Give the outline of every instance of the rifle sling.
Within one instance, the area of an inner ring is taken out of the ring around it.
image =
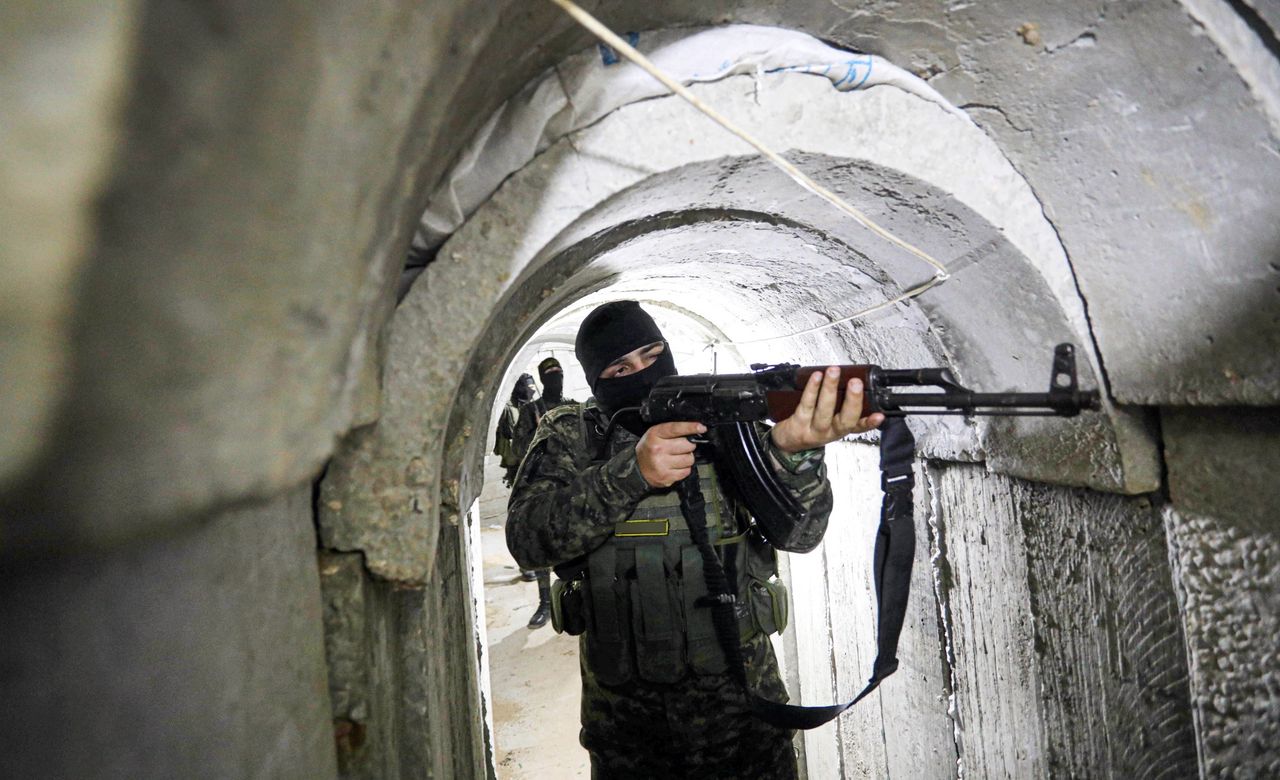
[[[866,697],[898,668],[897,647],[906,612],[915,547],[912,489],[913,485],[914,439],[903,418],[887,418],[881,426],[880,463],[883,495],[880,522],[874,549],[874,578],[878,605],[877,654],[871,678],[861,692],[848,703],[823,706],[799,706],[770,701],[752,693],[747,683],[734,607],[734,597],[722,565],[708,539],[703,498],[696,471],[678,485],[681,507],[702,563],[715,632],[728,662],[729,672],[742,687],[755,716],[778,728],[807,730],[825,724]]]

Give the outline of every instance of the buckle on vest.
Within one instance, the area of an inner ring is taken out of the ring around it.
[[[737,601],[733,594],[726,593],[714,595],[708,594],[700,597],[694,600],[694,607],[710,607],[719,604],[725,604],[734,605]]]
[[[881,490],[886,493],[892,490],[911,489],[914,485],[914,474],[909,465],[904,471],[888,472],[882,472],[881,479]]]

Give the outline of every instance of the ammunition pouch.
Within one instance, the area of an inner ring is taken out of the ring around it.
[[[740,586],[739,593],[740,598],[745,599],[750,609],[755,628],[758,632],[766,635],[783,632],[788,622],[788,599],[787,588],[777,576],[776,568],[772,560],[764,560],[757,556],[747,556],[745,587]]]
[[[581,635],[586,630],[587,620],[583,579],[562,580],[558,579],[552,584],[551,599],[552,613],[551,617],[553,629],[557,632],[574,636]]]
[[[759,632],[767,635],[783,632],[788,624],[789,610],[787,588],[778,578],[767,580],[752,579],[749,587],[751,591],[749,601],[755,625]]]
[[[633,650],[630,626],[630,588],[626,578],[617,576],[616,558],[617,550],[607,543],[589,555],[587,599],[585,599],[588,629],[584,644],[587,666],[601,683],[607,685],[620,685],[628,681],[631,676]]]

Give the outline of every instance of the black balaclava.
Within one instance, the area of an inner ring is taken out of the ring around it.
[[[536,394],[536,388],[531,374],[523,373],[517,381],[513,390],[511,398],[512,402],[518,406],[533,400]]]
[[[562,400],[563,384],[563,370],[558,360],[553,357],[548,357],[539,363],[537,369],[543,388],[543,400],[550,405],[558,404]]]
[[[591,312],[582,323],[576,338],[575,353],[600,408],[610,415],[621,409],[639,405],[659,379],[677,374],[669,344],[652,365],[641,371],[610,379],[600,379],[600,374],[611,362],[636,349],[665,339],[653,319],[634,301],[618,301],[601,305]]]

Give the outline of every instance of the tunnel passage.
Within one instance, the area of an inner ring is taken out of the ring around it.
[[[669,97],[629,105],[551,144],[498,187],[450,237],[401,301],[390,334],[384,416],[378,427],[337,456],[322,487],[321,526],[333,547],[359,547],[372,570],[395,579],[432,576],[412,568],[431,548],[431,494],[440,491],[440,550],[447,550],[477,496],[491,406],[525,365],[515,358],[541,325],[562,334],[591,302],[633,296],[697,318],[712,335],[706,347],[726,351],[726,364],[786,360],[952,366],[963,380],[983,389],[1043,388],[1049,377],[1049,345],[1074,340],[1089,355],[1088,330],[1062,249],[1048,241],[1040,205],[976,128],[935,104],[891,85],[848,96],[810,75],[780,73],[761,86],[741,75],[699,87],[721,106],[751,110],[770,134],[790,142],[792,159],[814,177],[945,262],[954,277],[934,292],[856,322],[796,337],[787,335],[867,307],[921,277],[920,265],[803,191],[757,157],[733,155],[733,142],[689,127],[686,107]],[[984,471],[1120,493],[1154,488],[1155,445],[1140,416],[1114,408],[1082,420],[918,420],[921,453],[936,465],[923,472],[919,536],[936,540],[921,552],[920,570],[932,572],[935,587],[918,585],[912,623],[911,708],[881,695],[877,708],[805,738],[813,772],[898,773],[923,751],[933,763],[926,773],[944,775],[963,763],[986,772],[1035,773],[1059,764],[1080,769],[1096,764],[1158,773],[1189,768],[1186,668],[1175,644],[1128,646],[1124,625],[1164,636],[1178,631],[1167,564],[1159,563],[1163,531],[1149,505],[1093,493],[1074,502],[1062,489],[982,475]],[[831,455],[843,503],[824,557],[790,561],[800,628],[788,646],[795,687],[815,703],[843,696],[869,662],[868,516],[874,516],[874,459],[863,446]],[[1085,581],[1068,593],[1047,593],[1036,586],[1037,546],[1061,549],[1041,534],[1073,537],[1081,555],[1116,531],[1086,528],[1097,511],[1145,525],[1097,565],[1100,572],[1138,558],[1164,573],[1140,604]],[[914,138],[952,129],[949,142],[892,161],[961,190],[959,195],[874,160],[846,120],[859,114],[858,104],[878,121]],[[1092,627],[1074,626],[1049,642],[1036,623],[1083,606],[1118,614],[1101,645]],[[992,523],[991,554],[949,560],[945,539]],[[1081,703],[1064,688],[1044,697],[1039,677],[1067,672],[1109,696]],[[391,502],[426,507],[420,522],[396,527],[357,521]],[[1156,722],[1143,750],[1113,756],[1103,733]],[[886,744],[882,718],[918,716],[920,729]],[[1106,646],[1122,647],[1114,664],[1085,672],[1077,664]],[[1159,681],[1131,686],[1121,670],[1135,665],[1159,668]],[[395,481],[404,449],[424,453],[403,489]],[[1054,500],[1061,510],[1050,529],[1021,521]],[[974,631],[1000,650],[986,668],[972,646]],[[957,576],[990,589],[955,597],[947,583]],[[1033,256],[961,199],[969,195]],[[972,155],[989,163],[982,182],[972,182]],[[1009,744],[984,744],[986,730],[1008,732]],[[1095,360],[1081,366],[1085,384],[1098,385]],[[986,495],[986,516],[961,509]],[[1082,723],[1106,723],[1102,731],[1081,739]]]
[[[540,3],[384,2],[368,5],[104,4],[87,14],[23,15],[0,28],[23,56],[47,46],[59,67],[0,68],[21,105],[0,133],[38,175],[0,179],[5,247],[18,247],[21,295],[0,299],[5,379],[0,450],[4,628],[3,681],[14,702],[0,731],[23,749],[0,751],[0,773],[192,777],[270,770],[310,777],[334,773],[330,725],[338,731],[337,771],[348,776],[481,775],[487,761],[465,519],[497,367],[556,307],[617,294],[724,301],[714,324],[732,341],[788,332],[789,318],[747,305],[765,299],[812,324],[848,312],[843,303],[759,274],[758,242],[794,258],[795,244],[856,301],[874,300],[876,285],[917,282],[922,269],[848,231],[670,100],[644,100],[525,141],[530,152],[414,262],[430,261],[396,309],[395,280],[432,196],[505,102],[578,60],[606,67],[591,40]],[[949,363],[970,382],[1041,386],[1052,339],[1077,338],[1111,404],[1098,427],[1082,431],[955,424],[930,426],[917,503],[923,556],[901,689],[808,746],[810,766],[855,775],[904,774],[903,757],[926,756],[931,773],[1187,774],[1276,774],[1276,578],[1277,336],[1277,17],[1265,4],[1207,0],[1130,4],[841,4],[662,1],[597,5],[608,23],[649,42],[684,40],[705,24],[749,23],[797,30],[898,66],[942,99],[884,84],[846,95],[815,74],[742,72],[698,87],[893,223],[920,232],[962,270],[936,295],[850,328],[750,349]],[[865,614],[836,612],[804,618],[839,641],[805,646],[796,631],[794,659],[843,653],[836,664],[797,666],[792,693],[828,701],[865,665]],[[831,603],[859,603],[858,581],[828,576],[842,560],[856,572],[864,540],[835,534],[790,576]],[[849,512],[868,512],[862,448],[839,458]],[[307,544],[307,486],[318,479],[319,585]],[[874,740],[876,720],[919,724],[893,740]],[[625,273],[652,252],[665,279]],[[736,232],[762,239],[747,247],[721,243]]]

